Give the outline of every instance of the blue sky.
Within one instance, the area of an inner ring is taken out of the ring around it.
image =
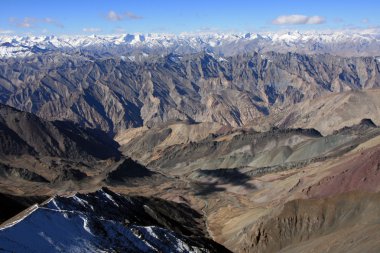
[[[133,33],[137,32],[146,33],[172,33],[210,31],[260,32],[278,30],[310,30],[345,29],[375,27],[380,25],[380,1],[374,0],[312,0],[268,0],[256,1],[232,0],[228,1],[194,0],[159,1],[155,0],[49,0],[2,0],[0,12],[0,34],[6,34],[11,33],[21,35],[33,34],[37,35],[46,34],[60,35],[65,34],[100,34]]]

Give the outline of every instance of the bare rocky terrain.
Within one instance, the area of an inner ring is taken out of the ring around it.
[[[324,135],[332,134],[335,131],[345,127],[355,125],[362,119],[367,118],[372,120],[375,124],[380,125],[379,99],[380,93],[380,89],[370,89],[365,91],[351,91],[334,94],[330,94],[319,98],[302,102],[290,107],[280,110],[269,117],[264,117],[256,119],[255,121],[247,125],[254,126],[260,126],[259,129],[268,129],[269,126],[273,126],[289,128],[315,128]]]
[[[131,127],[151,126],[174,120],[183,120],[193,122],[214,122],[235,127],[249,124],[259,118],[270,116],[301,102],[346,91],[366,90],[379,87],[380,69],[377,57],[339,57],[326,54],[316,55],[307,55],[296,53],[281,53],[269,52],[264,54],[254,53],[224,57],[203,52],[189,55],[170,54],[162,56],[153,56],[137,61],[115,57],[96,57],[80,54],[68,55],[55,53],[21,58],[0,59],[0,87],[1,91],[0,102],[37,115],[48,120],[69,120],[86,127],[99,128],[112,134]],[[257,122],[256,127],[262,126]]]

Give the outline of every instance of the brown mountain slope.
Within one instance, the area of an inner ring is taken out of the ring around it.
[[[346,126],[350,126],[358,123],[364,118],[372,119],[375,124],[380,125],[380,89],[371,89],[364,91],[353,91],[326,95],[319,98],[302,102],[294,106],[276,113],[267,118],[262,118],[255,123],[252,123],[252,126],[258,126],[259,122],[268,127],[268,125],[274,125],[285,128],[295,128],[299,127],[304,128],[315,128],[323,134],[325,135],[333,133],[333,131],[340,129]]]
[[[255,175],[291,168],[304,166],[308,164],[334,157],[338,157],[352,149],[364,141],[380,134],[380,130],[369,120],[365,120],[354,126],[348,127],[327,136],[322,136],[318,131],[311,129],[275,129],[265,132],[257,132],[250,129],[231,129],[219,126],[213,128],[207,123],[188,125],[181,123],[148,129],[132,130],[120,135],[117,139],[122,143],[121,148],[124,154],[133,158],[150,167],[178,175],[187,175],[200,169],[205,170],[213,170],[223,168],[238,169],[243,172]],[[191,139],[186,135],[194,131],[198,132]],[[194,177],[204,177],[195,172]]]

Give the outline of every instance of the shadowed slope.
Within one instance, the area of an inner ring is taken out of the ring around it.
[[[58,121],[51,122],[41,119],[34,115],[29,113],[19,111],[13,108],[0,104],[0,139],[3,140],[0,144],[0,155],[21,155],[26,154],[31,155],[48,156],[75,159],[82,159],[87,160],[97,158],[97,159],[118,158],[120,155],[117,149],[119,145],[103,132],[99,130],[81,128],[73,123]]]

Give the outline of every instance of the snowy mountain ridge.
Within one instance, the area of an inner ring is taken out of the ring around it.
[[[102,189],[94,193],[88,194],[77,194],[67,197],[54,197],[42,204],[32,206],[21,218],[17,218],[0,228],[0,251],[19,252],[146,252],[215,252],[206,243],[198,242],[194,238],[190,239],[169,229],[155,225],[141,224],[150,219],[142,210],[137,210],[140,208],[139,199],[125,198],[106,189]],[[153,213],[155,208],[144,203],[143,207]]]
[[[269,32],[260,34],[254,33],[242,33],[238,34],[228,33],[183,33],[178,35],[170,34],[142,34],[102,35],[80,36],[0,36],[0,58],[19,57],[25,57],[40,53],[53,52],[76,52],[81,49],[93,52],[105,52],[118,55],[122,54],[129,55],[135,52],[143,52],[149,54],[159,54],[171,52],[180,53],[193,53],[206,50],[223,55],[232,55],[249,51],[293,51],[305,53],[321,53],[361,55],[372,55],[373,51],[380,49],[380,32],[376,29],[364,30],[320,32],[311,31],[301,32],[297,31],[287,32]]]

